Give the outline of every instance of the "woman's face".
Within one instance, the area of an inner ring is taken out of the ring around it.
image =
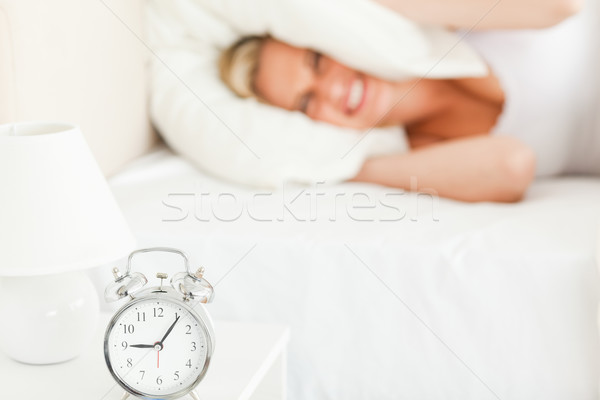
[[[397,99],[393,83],[375,78],[349,68],[328,57],[307,49],[297,48],[273,39],[267,39],[260,52],[259,66],[255,80],[255,88],[261,98],[273,105],[289,110],[299,110],[311,118],[340,126],[361,129],[392,124],[385,116]]]

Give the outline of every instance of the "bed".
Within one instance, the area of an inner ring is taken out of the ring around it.
[[[203,265],[216,288],[216,300],[210,308],[217,319],[285,323],[291,327],[289,399],[533,399],[596,399],[599,365],[596,317],[598,290],[595,253],[600,214],[600,180],[576,177],[536,181],[524,202],[512,205],[484,203],[468,204],[364,184],[304,187],[286,186],[274,191],[257,190],[226,184],[203,173],[164,147],[134,162],[109,181],[140,246],[171,245],[188,251],[195,265]],[[150,259],[144,267],[152,271]]]

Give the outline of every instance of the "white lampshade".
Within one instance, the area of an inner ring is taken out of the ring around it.
[[[52,274],[84,269],[105,264],[123,257],[134,249],[135,241],[98,166],[79,129],[75,126],[63,123],[20,123],[0,126],[0,276],[26,276]]]

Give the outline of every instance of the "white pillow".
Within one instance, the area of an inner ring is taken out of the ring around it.
[[[219,80],[217,62],[221,51],[243,35],[270,33],[277,38],[298,46],[317,49],[355,68],[391,79],[423,75],[435,77],[477,76],[486,73],[486,67],[477,55],[454,35],[439,28],[423,28],[376,4],[365,0],[150,0],[148,7],[149,36],[153,53],[151,115],[158,129],[172,147],[204,169],[222,178],[255,186],[276,186],[286,181],[305,183],[324,181],[331,183],[351,178],[358,172],[365,159],[378,154],[407,151],[407,143],[400,128],[374,129],[369,132],[359,132],[312,121],[301,113],[285,111],[259,103],[252,99],[239,99]]]

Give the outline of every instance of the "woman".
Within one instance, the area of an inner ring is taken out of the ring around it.
[[[496,38],[476,36],[471,44],[489,60],[499,60],[484,78],[449,79],[445,80],[417,79],[399,82],[388,81],[351,69],[327,56],[311,50],[294,47],[270,37],[246,37],[224,52],[221,61],[221,77],[235,93],[242,97],[255,97],[267,103],[292,111],[300,111],[313,119],[344,127],[367,130],[375,126],[403,125],[406,129],[412,152],[374,158],[366,161],[353,181],[370,182],[411,190],[416,176],[420,190],[427,188],[442,196],[467,201],[489,201],[512,202],[521,199],[536,173],[536,154],[532,148],[541,140],[545,153],[542,176],[568,171],[567,160],[558,164],[552,148],[546,149],[554,136],[543,123],[531,127],[529,122],[541,108],[536,105],[552,97],[532,88],[538,98],[532,100],[527,119],[506,105],[506,85],[492,71],[511,69],[521,72],[527,55],[514,55],[514,65],[504,65],[507,54],[489,54],[489,42]],[[483,28],[541,27],[554,24],[574,13],[578,7],[574,2],[549,1],[537,6],[538,10],[528,21],[516,6],[525,7],[530,3],[505,0],[493,16],[481,23]],[[397,1],[391,7],[418,21],[465,28],[475,20],[477,13],[465,12],[471,8],[450,7],[446,13],[435,13],[429,8]],[[569,104],[562,106],[560,93],[543,111],[552,111],[551,117],[559,121],[549,126],[563,136],[566,126],[572,127],[578,117]],[[582,54],[573,54],[573,65],[589,64]],[[512,88],[517,91],[534,77],[526,76]],[[513,136],[491,135],[501,128],[508,128],[517,132],[503,132]],[[531,63],[543,65],[544,58],[536,55]],[[501,123],[511,119],[523,122],[506,126]],[[568,27],[567,31],[577,31],[584,22],[578,22],[575,28]],[[582,89],[577,83],[568,90],[575,92]],[[556,82],[546,76],[544,82],[549,86]],[[556,70],[557,79],[564,75],[564,70]],[[566,42],[565,49],[572,52],[570,44]],[[465,5],[471,0],[456,0]],[[444,5],[431,0],[441,9]],[[563,89],[559,82],[554,85]]]

